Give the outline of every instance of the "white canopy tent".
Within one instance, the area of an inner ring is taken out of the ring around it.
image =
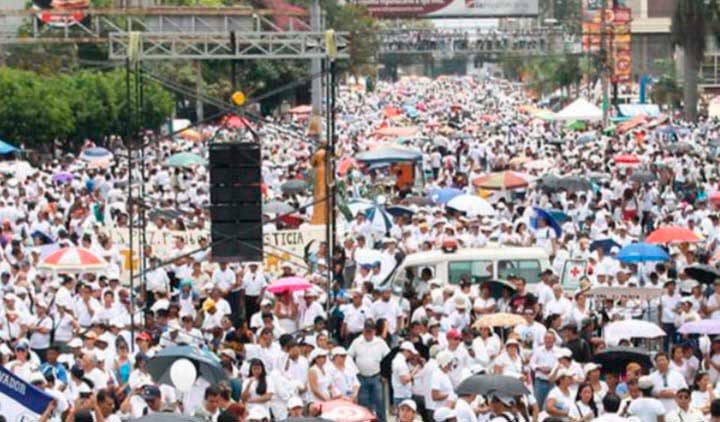
[[[603,113],[601,109],[583,98],[579,98],[572,103],[564,108],[554,116],[554,120],[561,121],[571,121],[575,120],[582,121],[600,121],[603,117]]]

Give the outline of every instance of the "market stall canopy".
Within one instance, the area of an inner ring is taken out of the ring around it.
[[[555,113],[554,120],[559,121],[598,121],[602,120],[603,114],[601,109],[583,98],[579,98],[556,114]]]
[[[422,153],[419,151],[414,149],[397,146],[386,146],[373,150],[360,153],[355,156],[356,161],[372,164],[377,163],[387,163],[413,161],[418,161],[422,159]]]

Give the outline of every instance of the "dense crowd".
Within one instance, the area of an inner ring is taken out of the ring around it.
[[[48,421],[117,421],[159,412],[193,415],[204,421],[269,421],[304,416],[322,416],[337,421],[368,419],[435,422],[524,421],[716,421],[720,416],[720,337],[720,273],[714,268],[719,245],[717,140],[718,126],[710,121],[691,124],[660,117],[626,127],[572,127],[543,118],[521,87],[503,80],[464,77],[408,78],[395,83],[379,83],[371,93],[354,86],[341,89],[338,111],[338,155],[335,178],[344,211],[337,214],[337,248],[318,241],[299,262],[291,259],[269,269],[262,263],[213,263],[209,245],[208,172],[203,164],[169,167],[165,161],[181,151],[207,157],[207,140],[253,139],[242,127],[225,122],[201,128],[200,137],[152,138],[146,159],[143,205],[148,211],[147,233],[172,233],[167,248],[149,240],[144,249],[148,271],[129,286],[123,232],[138,215],[139,203],[130,210],[125,199],[129,172],[121,141],[103,143],[116,157],[96,159],[92,140],[78,157],[62,155],[31,165],[16,161],[3,168],[0,219],[2,313],[0,317],[0,355],[5,368],[55,398],[41,418]],[[309,228],[315,208],[312,186],[318,142],[303,135],[304,115],[290,114],[253,124],[263,147],[264,232]],[[396,270],[408,257],[422,253],[497,250],[501,256],[511,249],[542,254],[548,265],[498,267],[497,277],[480,263],[443,275],[433,263]],[[43,269],[46,258],[60,248],[78,246],[106,260],[106,268],[57,272]],[[190,390],[174,385],[166,355],[194,360],[198,375]],[[671,226],[685,237],[646,244],[656,230]],[[641,259],[623,258],[636,245],[657,254]],[[391,151],[387,158],[371,162],[361,159],[369,151]],[[392,157],[399,152],[416,157],[408,168]],[[306,188],[290,191],[282,188],[289,181],[306,181]],[[280,281],[295,281],[299,288],[277,289]],[[569,263],[580,269],[580,275],[566,272]],[[134,180],[141,180],[140,168],[132,168]],[[183,233],[199,233],[191,242]]]

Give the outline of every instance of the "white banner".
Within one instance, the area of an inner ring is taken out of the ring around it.
[[[0,414],[4,416],[6,420],[16,422],[37,422],[53,398],[37,388],[18,377],[4,367],[0,365]]]
[[[264,233],[264,271],[271,273],[276,273],[281,271],[281,265],[287,262],[294,266],[297,270],[305,271],[306,267],[304,260],[306,247],[310,250],[316,250],[320,242],[326,240],[324,224],[296,230],[284,230],[268,233]]]

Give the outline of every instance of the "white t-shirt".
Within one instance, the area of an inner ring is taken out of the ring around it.
[[[649,375],[653,382],[653,394],[655,395],[660,391],[668,389],[672,390],[674,392],[682,388],[687,388],[687,384],[683,376],[676,371],[669,369],[668,370],[665,377],[656,370]],[[676,409],[676,403],[674,399],[670,398],[666,399],[659,399],[662,403],[666,411],[670,411]]]
[[[455,405],[455,410],[457,414],[457,422],[477,422],[478,419],[470,403],[460,398]]]
[[[592,408],[581,401],[576,401],[570,408],[569,418],[573,420],[582,420],[589,416],[594,416]]]
[[[648,397],[642,397],[633,400],[628,408],[628,414],[637,417],[642,422],[657,422],[657,416],[665,414],[665,408],[660,400]]]
[[[247,296],[259,296],[263,288],[266,288],[267,282],[263,274],[259,272],[253,273],[248,272],[244,276],[242,282],[243,287]]]
[[[435,410],[444,406],[447,401],[455,401],[457,397],[454,391],[454,388],[449,375],[438,368],[433,373],[430,378],[430,386],[428,394],[426,398],[426,407],[430,410]],[[443,394],[447,394],[447,397],[441,401],[436,401],[432,399],[432,390],[436,390]]]
[[[405,357],[402,353],[398,353],[394,358],[392,362],[392,370],[391,383],[393,390],[394,397],[400,399],[412,398],[412,380],[405,384],[402,383],[401,378],[410,374],[410,368]]]
[[[47,349],[50,345],[50,331],[45,334],[43,334],[38,331],[34,331],[30,336],[29,346],[33,349]],[[50,316],[45,316],[41,319],[34,321],[36,328],[44,328],[49,330],[53,329],[53,322]]]
[[[555,399],[555,409],[571,412],[569,411],[574,407],[575,403],[573,395],[571,391],[566,395],[557,387],[555,387],[548,393],[545,404],[551,399]]]

